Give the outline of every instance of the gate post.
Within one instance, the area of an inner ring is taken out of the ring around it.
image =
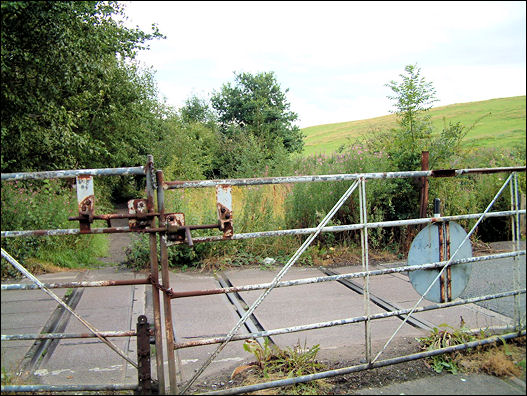
[[[149,324],[146,315],[139,315],[137,323],[137,346],[138,368],[138,387],[134,394],[145,395],[157,394],[156,386],[153,384],[151,376],[150,351],[150,335]]]
[[[150,258],[150,276],[153,283],[152,288],[154,323],[156,354],[156,362],[157,378],[159,386],[159,393],[163,395],[165,394],[164,364],[163,345],[159,291],[155,285],[159,283],[159,274],[157,250],[157,236],[154,232],[149,234]],[[154,205],[154,183],[155,181],[153,163],[153,156],[149,155],[145,171],[146,177],[147,209],[149,213],[155,212]],[[155,219],[153,216],[150,222],[150,227],[155,227]]]
[[[172,318],[171,301],[167,294],[163,292],[163,304],[165,324],[165,336],[167,348],[168,369],[169,383],[169,394],[178,394],[177,377],[177,370],[182,366],[176,367],[174,342],[175,340]],[[164,184],[163,170],[156,170],[157,190],[157,207],[160,214],[159,219],[159,227],[166,227],[165,204],[163,184]],[[170,286],[169,277],[167,244],[165,235],[161,235],[160,240],[160,255],[162,278],[162,285],[164,290],[168,290]]]

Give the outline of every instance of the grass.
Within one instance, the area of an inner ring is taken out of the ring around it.
[[[107,255],[109,242],[106,235],[91,235],[89,241],[82,241],[85,243],[79,243],[72,247],[70,246],[62,246],[55,249],[45,249],[41,252],[39,252],[39,256],[36,260],[44,264],[47,262],[57,265],[64,268],[75,269],[84,268],[101,263],[96,258]]]
[[[525,147],[526,125],[526,97],[521,95],[516,97],[500,98],[482,101],[456,104],[433,108],[430,111],[434,132],[439,132],[443,126],[443,118],[452,123],[459,122],[468,127],[480,118],[485,116],[467,135],[464,140],[464,144],[474,147],[487,147],[491,146],[508,147],[519,145]],[[396,126],[396,115],[387,115],[370,119],[314,126],[303,128],[302,132],[306,135],[303,156],[335,153],[339,147],[346,144],[349,139],[353,139],[372,131],[385,130]]]
[[[445,371],[455,374],[481,372],[500,377],[520,377],[525,379],[525,336],[508,341],[509,343],[500,338],[500,342],[496,344],[478,346],[467,350],[433,356],[427,359],[428,365],[438,373]],[[487,337],[483,330],[478,334],[472,333],[462,322],[459,328],[443,324],[433,329],[427,337],[418,338],[422,350],[432,350],[457,345]]]
[[[231,380],[239,376],[243,377],[243,385],[248,385],[311,374],[321,371],[328,370],[326,366],[316,360],[319,349],[319,345],[315,345],[311,347],[297,345],[283,349],[273,344],[272,345],[266,337],[263,346],[253,340],[249,340],[245,341],[243,346],[244,350],[254,355],[257,360],[247,365],[240,366],[235,369],[231,376]],[[267,389],[263,393],[255,392],[251,394],[281,394],[310,395],[327,394],[331,386],[326,380],[317,380],[306,383],[301,383],[283,387]]]

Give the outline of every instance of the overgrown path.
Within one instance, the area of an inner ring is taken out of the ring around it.
[[[107,256],[98,258],[98,260],[106,264],[120,264],[125,262],[127,258],[126,255],[125,250],[131,246],[133,239],[137,236],[130,233],[116,233],[107,235],[109,243]],[[113,213],[124,214],[128,213],[127,203],[125,203],[115,205]],[[124,227],[128,226],[128,219],[112,219],[111,222],[112,227]]]

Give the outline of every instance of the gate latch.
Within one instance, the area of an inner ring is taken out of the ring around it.
[[[191,237],[190,227],[185,226],[185,218],[184,213],[170,213],[166,215],[167,237],[168,241],[186,241],[189,246],[193,246],[192,235]]]
[[[91,223],[93,222],[95,209],[94,204],[94,195],[93,176],[85,176],[81,175],[76,177],[77,193],[79,220],[79,228],[81,233],[89,233],[90,231]]]
[[[232,237],[233,233],[233,226],[232,219],[233,215],[232,210],[232,204],[231,185],[216,185],[217,208],[217,212],[219,221],[219,229],[224,233],[223,237],[228,238]]]
[[[131,230],[138,229],[145,229],[149,225],[150,219],[147,215],[148,212],[147,207],[147,199],[134,199],[128,201],[128,212],[132,215],[136,215],[132,218],[129,218],[129,227]]]

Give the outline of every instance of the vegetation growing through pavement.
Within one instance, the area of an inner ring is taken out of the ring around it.
[[[501,377],[508,376],[525,377],[525,336],[511,340],[508,344],[503,338],[496,344],[480,346],[461,351],[437,355],[427,358],[429,366],[437,373],[445,371],[455,374],[463,372],[469,373],[481,371],[488,374]],[[488,337],[489,335],[482,329],[478,335],[468,329],[462,320],[459,329],[444,323],[434,328],[427,337],[417,338],[422,350],[428,351],[451,346],[458,345]]]
[[[283,349],[271,343],[265,338],[263,347],[257,342],[253,340],[246,340],[243,345],[244,350],[252,354],[256,357],[256,361],[249,364],[237,367],[232,373],[231,378],[235,378],[239,376],[243,377],[243,385],[250,385],[256,383],[283,379],[312,374],[322,371],[327,370],[327,367],[316,359],[319,349],[319,344],[310,347],[297,345]],[[323,380],[317,380],[306,383],[301,383],[283,387],[265,390],[267,394],[293,394],[297,395],[304,394],[309,395],[326,394],[331,387],[327,381]]]

